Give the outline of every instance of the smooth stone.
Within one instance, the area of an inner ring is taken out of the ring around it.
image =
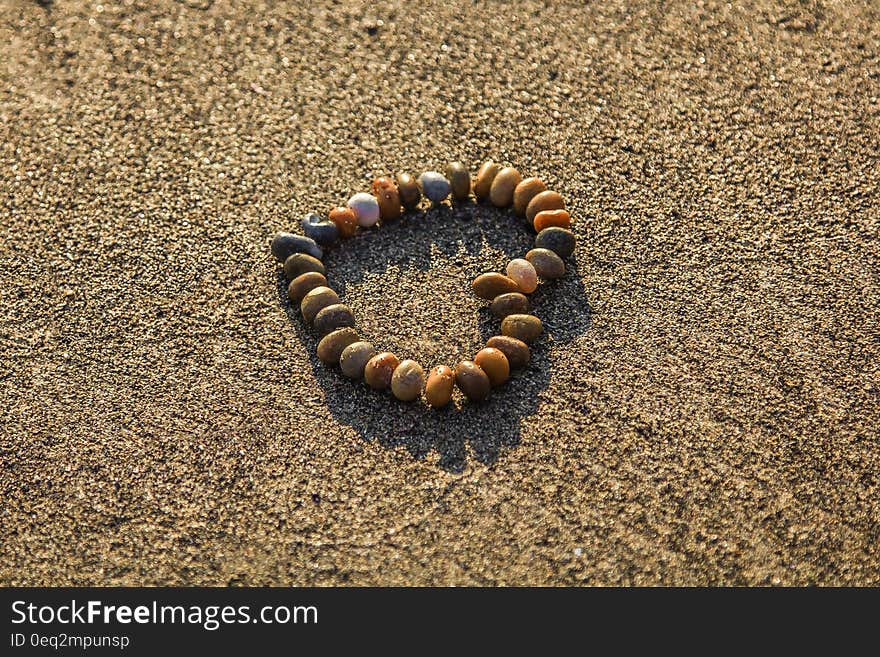
[[[536,248],[529,251],[526,255],[526,260],[531,263],[540,277],[546,280],[550,280],[559,278],[563,276],[565,272],[565,265],[559,255],[548,249]]]
[[[349,307],[340,303],[338,304],[332,304],[321,309],[316,315],[313,324],[317,333],[322,336],[341,328],[355,326],[355,319]]]
[[[312,271],[301,274],[292,280],[288,287],[288,296],[291,301],[297,303],[301,302],[307,293],[318,287],[327,286],[327,278],[321,273]]]
[[[523,180],[515,187],[513,198],[513,209],[519,215],[524,215],[529,202],[538,194],[547,190],[546,184],[540,179],[535,177],[531,177]]]
[[[455,381],[455,373],[453,369],[447,366],[441,365],[432,369],[428,375],[425,390],[425,396],[429,405],[435,408],[439,408],[448,404],[452,397]]]
[[[575,237],[573,232],[567,229],[559,227],[549,227],[542,230],[537,236],[535,240],[535,247],[550,250],[554,252],[561,258],[567,258],[573,254],[575,247]]]
[[[411,210],[415,208],[419,203],[421,199],[421,193],[417,181],[409,174],[403,173],[397,175],[397,186],[401,202],[404,208]]]
[[[502,167],[490,160],[481,165],[473,184],[473,190],[475,197],[479,200],[483,200],[489,196],[492,184],[496,176]]]
[[[535,291],[538,283],[536,271],[532,264],[526,260],[521,258],[510,260],[506,268],[506,273],[508,277],[515,281],[523,293],[529,294]]]
[[[530,360],[530,349],[526,343],[516,338],[509,336],[493,336],[487,342],[487,347],[491,347],[497,349],[506,355],[511,368],[521,368],[528,364]]]
[[[372,357],[366,364],[364,370],[364,377],[367,384],[372,388],[378,390],[385,389],[389,387],[394,372],[400,363],[397,357],[393,354],[389,352],[382,352]]]
[[[550,210],[565,209],[565,205],[564,200],[560,194],[554,191],[547,190],[539,193],[533,197],[526,207],[525,215],[529,224],[533,225],[535,216],[540,212],[546,210]]]
[[[304,253],[294,253],[285,260],[283,269],[286,277],[291,280],[306,272],[316,272],[326,275],[326,271],[322,262],[314,257]]]
[[[465,360],[458,363],[455,367],[455,380],[456,384],[466,397],[473,401],[482,401],[488,397],[491,387],[491,383],[489,378],[485,372],[477,365],[474,362]]]
[[[508,316],[502,320],[501,329],[503,335],[516,338],[526,343],[530,343],[540,336],[543,330],[542,324],[540,319],[534,315],[520,314],[514,314]]]
[[[325,286],[313,288],[303,298],[300,306],[303,317],[307,323],[311,324],[314,320],[319,311],[326,307],[340,302],[339,298],[335,291]]]
[[[275,258],[280,262],[285,262],[289,256],[295,253],[305,253],[321,260],[323,256],[323,251],[313,239],[303,236],[285,232],[280,232],[273,239],[271,245],[271,250]]]
[[[502,319],[507,316],[513,314],[522,314],[528,312],[529,304],[527,297],[523,294],[519,292],[512,292],[499,295],[494,299],[490,305],[491,312],[497,317]]]
[[[398,191],[394,181],[386,177],[375,178],[372,184],[372,191],[377,199],[379,206],[381,219],[384,221],[390,221],[399,218],[401,214],[401,203]]]
[[[502,294],[521,291],[516,282],[504,275],[499,273],[492,272],[482,274],[475,279],[472,284],[473,292],[479,297],[490,301]]]
[[[510,372],[510,365],[504,353],[497,348],[487,347],[477,353],[474,358],[474,363],[484,371],[488,377],[492,386],[497,386],[505,382],[509,378]]]
[[[513,202],[513,194],[516,187],[522,180],[521,174],[514,167],[505,167],[498,172],[494,179],[490,188],[489,196],[491,203],[497,207],[508,207]]]
[[[319,341],[317,349],[317,355],[322,362],[329,365],[335,365],[339,363],[341,355],[345,348],[359,340],[359,337],[355,329],[350,327],[345,327],[334,331],[326,335]]]
[[[565,210],[544,210],[536,214],[533,223],[533,228],[539,233],[546,228],[553,226],[568,229],[571,224],[571,218],[569,213]]]
[[[358,225],[365,228],[373,226],[377,223],[380,217],[380,209],[378,201],[374,195],[364,192],[360,192],[355,194],[348,200],[347,205],[356,215]]]
[[[439,204],[448,197],[451,191],[451,186],[449,181],[442,174],[433,171],[429,171],[422,174],[418,179],[423,195],[435,204]]]
[[[357,216],[351,208],[339,206],[331,210],[329,214],[329,219],[336,225],[341,237],[346,238],[350,238],[356,234],[358,226]]]
[[[325,219],[314,213],[308,213],[302,220],[301,224],[303,232],[306,236],[312,239],[319,245],[327,245],[331,244],[337,240],[339,235],[339,231],[335,223]]]
[[[451,191],[453,198],[457,201],[464,201],[469,197],[471,190],[471,181],[468,169],[460,162],[453,162],[447,166],[446,174],[451,186]]]
[[[423,368],[415,361],[407,359],[400,363],[394,371],[391,380],[390,386],[394,396],[401,400],[406,402],[413,401],[421,395],[422,389],[425,383],[425,376]]]
[[[339,362],[342,371],[345,376],[354,379],[359,379],[363,377],[365,364],[377,353],[372,344],[364,341],[358,341],[350,344],[342,351]]]

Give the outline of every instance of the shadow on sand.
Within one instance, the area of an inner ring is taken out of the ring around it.
[[[458,392],[449,407],[436,411],[421,401],[408,404],[396,400],[389,391],[376,393],[361,382],[349,380],[336,368],[325,367],[316,356],[317,336],[304,322],[297,307],[290,304],[286,292],[286,281],[279,269],[276,282],[279,300],[291,319],[293,327],[309,353],[316,380],[325,392],[328,408],[338,421],[354,428],[365,440],[376,440],[385,447],[404,447],[416,458],[421,459],[436,449],[441,467],[456,473],[464,469],[469,448],[474,458],[483,463],[494,463],[502,449],[519,444],[522,419],[537,412],[541,392],[548,387],[551,375],[550,348],[567,342],[589,329],[590,309],[574,258],[568,258],[566,276],[558,281],[542,283],[530,297],[533,312],[541,318],[546,332],[532,347],[532,359],[527,368],[514,372],[507,383],[494,389],[488,401],[477,404],[465,401]],[[338,292],[342,302],[346,304],[346,290],[354,289],[372,275],[382,275],[390,269],[433,277],[433,260],[441,258],[456,265],[456,284],[468,291],[474,275],[495,269],[487,252],[496,260],[520,257],[533,246],[534,233],[510,211],[472,203],[451,207],[447,205],[411,212],[398,221],[364,233],[325,253],[329,284]],[[487,302],[477,310],[481,341],[500,333],[500,321],[489,313]],[[381,351],[389,349],[393,336],[369,334],[364,336]],[[435,363],[418,354],[412,354],[428,371]]]

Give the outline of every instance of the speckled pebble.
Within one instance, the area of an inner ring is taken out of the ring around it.
[[[316,314],[313,325],[318,335],[322,336],[340,328],[355,326],[355,318],[350,308],[344,304],[338,303],[324,307]]]
[[[482,274],[472,281],[472,289],[475,295],[486,300],[494,300],[497,296],[507,293],[520,291],[519,287],[515,281],[500,273],[491,272]]]
[[[535,269],[531,263],[521,257],[510,261],[506,268],[506,273],[508,277],[516,282],[521,292],[528,294],[534,292],[537,287],[538,281],[538,277]]]
[[[303,298],[300,306],[303,317],[307,323],[311,324],[318,312],[329,305],[338,304],[340,301],[337,293],[328,287],[317,287],[308,292]]]
[[[411,210],[415,208],[419,203],[421,199],[421,193],[417,181],[410,174],[402,173],[397,175],[397,182],[398,190],[401,202],[404,208]]]
[[[473,191],[475,196],[478,200],[482,200],[488,197],[490,193],[491,186],[496,176],[502,167],[490,160],[481,165],[473,184]]]
[[[539,178],[533,177],[522,180],[515,188],[513,198],[513,209],[519,215],[524,215],[527,207],[532,198],[547,189],[546,184]]]
[[[482,369],[488,377],[492,386],[498,386],[508,380],[510,373],[510,365],[504,353],[497,348],[487,347],[478,352],[474,358],[474,363]]]
[[[355,235],[358,227],[357,216],[351,208],[339,206],[331,210],[329,214],[329,219],[337,226],[340,236],[344,238],[349,238]]]
[[[326,275],[326,271],[322,262],[314,257],[304,253],[295,253],[286,259],[283,267],[284,273],[288,280],[292,280],[304,273],[309,272],[316,272]]]
[[[471,181],[469,172],[465,165],[460,162],[454,162],[449,164],[446,170],[446,174],[451,186],[451,192],[454,199],[460,202],[468,199],[471,191]]]
[[[429,171],[422,174],[418,179],[423,195],[431,201],[436,204],[440,203],[448,197],[451,191],[451,186],[449,181],[442,174],[433,171]]]
[[[371,194],[364,192],[360,192],[355,194],[348,200],[347,205],[356,215],[358,225],[365,228],[373,226],[377,223],[380,217],[380,209],[377,198]]]
[[[400,197],[397,187],[392,179],[385,177],[379,177],[374,180],[372,184],[372,191],[377,200],[380,210],[380,216],[383,221],[391,221],[400,217],[402,211]]]
[[[495,177],[490,188],[489,196],[491,203],[497,207],[507,207],[512,204],[514,191],[516,187],[521,181],[521,176],[518,170],[512,167],[505,167],[500,170]]]
[[[539,318],[533,315],[521,314],[514,314],[508,316],[502,320],[501,327],[502,334],[506,336],[513,337],[526,343],[531,343],[540,336],[543,330],[542,324]]]
[[[280,262],[285,262],[289,256],[295,253],[306,253],[316,258],[323,259],[323,251],[313,239],[301,235],[297,235],[290,233],[280,232],[273,239],[271,245],[271,251],[275,258]]]
[[[300,303],[306,294],[317,287],[327,286],[327,279],[322,273],[314,272],[306,272],[298,276],[291,281],[288,287],[288,296],[291,302]]]
[[[512,292],[499,295],[494,299],[490,305],[491,312],[497,317],[502,319],[511,314],[522,314],[528,312],[529,308],[529,303],[527,298],[524,294],[517,292]]]
[[[447,405],[452,397],[455,380],[455,373],[453,369],[447,366],[441,365],[432,369],[427,378],[427,382],[425,388],[425,396],[428,404],[436,409]]]
[[[530,360],[530,349],[526,343],[514,337],[513,336],[492,336],[486,343],[487,347],[495,348],[503,352],[507,358],[511,368],[520,368],[526,366]]]
[[[334,365],[338,364],[342,353],[347,346],[358,341],[359,337],[355,329],[350,327],[345,327],[334,331],[326,335],[319,341],[317,349],[317,355],[322,362],[328,365]]]
[[[526,255],[526,260],[531,263],[540,277],[546,280],[556,279],[562,277],[565,273],[565,265],[559,255],[548,249],[536,248],[529,251]]]
[[[535,216],[540,212],[546,210],[550,210],[565,209],[565,205],[564,200],[560,194],[554,191],[547,190],[539,193],[533,197],[527,206],[525,215],[529,225],[533,225]]]
[[[365,366],[364,373],[364,378],[367,384],[372,388],[378,390],[387,389],[390,385],[393,374],[399,364],[399,360],[393,353],[387,352],[382,352],[372,357]]]
[[[575,247],[575,237],[573,232],[564,228],[556,227],[549,227],[542,230],[537,236],[535,240],[535,247],[550,250],[554,252],[561,258],[567,258],[573,254]]]
[[[456,384],[465,396],[472,401],[481,401],[487,398],[490,392],[491,384],[490,380],[486,373],[477,365],[474,362],[465,360],[458,363],[455,367],[455,380]]]
[[[425,376],[423,368],[415,361],[407,359],[401,362],[394,371],[392,377],[390,385],[393,395],[402,401],[408,402],[415,400],[420,396],[425,383]]]
[[[359,379],[363,377],[365,364],[377,353],[372,344],[364,341],[358,341],[350,344],[342,351],[339,362],[341,370],[345,376],[354,379]]]
[[[337,240],[339,236],[339,231],[335,223],[327,219],[321,217],[315,213],[308,213],[302,218],[301,225],[304,235],[312,239],[319,245],[327,245],[331,244]]]

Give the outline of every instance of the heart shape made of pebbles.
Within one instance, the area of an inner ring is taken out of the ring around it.
[[[506,383],[512,371],[527,365],[531,357],[530,347],[544,333],[540,318],[529,313],[529,295],[537,289],[539,281],[558,279],[566,275],[565,260],[574,253],[575,240],[564,199],[538,178],[523,178],[515,168],[503,167],[490,161],[483,163],[472,182],[468,169],[460,163],[449,164],[445,175],[430,171],[416,178],[400,173],[395,181],[384,176],[373,181],[372,193],[358,192],[349,199],[346,206],[332,209],[326,218],[310,212],[301,220],[303,235],[281,232],[272,239],[271,251],[283,268],[290,301],[299,305],[303,320],[318,334],[317,356],[327,366],[338,366],[346,377],[365,381],[374,390],[389,389],[400,401],[411,402],[423,396],[430,407],[441,408],[451,401],[456,385],[471,402],[486,400],[492,388]],[[437,364],[427,375],[416,360],[399,358],[389,351],[380,352],[359,334],[352,311],[329,286],[323,261],[324,249],[359,232],[396,221],[405,213],[416,210],[424,197],[437,207],[450,197],[455,205],[468,203],[472,194],[479,201],[488,201],[497,208],[511,208],[536,231],[533,249],[508,263],[504,272],[487,272],[476,277],[471,284],[474,295],[488,302],[492,314],[500,320],[500,334],[490,337],[474,358],[461,360],[453,367]]]

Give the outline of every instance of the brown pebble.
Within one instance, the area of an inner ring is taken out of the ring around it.
[[[322,336],[340,328],[355,326],[355,319],[349,307],[340,303],[329,305],[322,309],[316,314],[313,325],[317,333]]]
[[[298,276],[291,281],[288,287],[288,294],[289,298],[292,302],[299,303],[308,292],[318,287],[327,286],[327,279],[323,274],[316,272],[306,272]]]
[[[496,348],[486,347],[477,353],[474,358],[475,364],[486,373],[493,387],[502,384],[509,378],[510,372],[510,366],[508,360],[503,352]]]
[[[550,280],[562,277],[565,272],[565,265],[563,260],[554,252],[548,249],[536,248],[531,250],[526,254],[525,259],[532,264],[539,276],[546,280]]]
[[[482,274],[475,279],[472,284],[473,292],[479,297],[490,301],[502,294],[519,291],[519,287],[515,281],[508,277],[499,273],[492,272]]]
[[[410,174],[402,173],[397,176],[397,186],[401,203],[406,210],[411,210],[419,204],[421,197],[421,193],[416,180]]]
[[[425,388],[425,396],[428,404],[435,408],[439,408],[448,404],[452,396],[455,380],[455,373],[453,369],[447,366],[441,365],[432,369],[427,378],[427,382]]]
[[[523,180],[515,187],[513,198],[513,208],[516,213],[523,216],[529,203],[537,194],[547,190],[546,184],[539,178],[532,177]]]
[[[507,207],[512,204],[514,190],[521,181],[521,176],[517,169],[510,167],[505,167],[498,172],[492,183],[489,196],[491,203],[497,207]]]
[[[329,213],[329,219],[336,225],[341,237],[348,238],[356,234],[358,226],[356,214],[350,208],[341,206],[332,209]]]
[[[288,280],[292,280],[303,273],[310,272],[317,272],[321,274],[326,274],[325,268],[322,262],[313,256],[303,253],[294,253],[287,258],[284,263],[284,273]]]
[[[490,380],[485,372],[477,365],[474,362],[465,360],[458,363],[455,368],[455,381],[460,390],[472,401],[481,401],[488,397],[491,386]]]
[[[528,224],[533,225],[535,217],[540,211],[565,209],[564,199],[557,192],[548,190],[541,192],[534,196],[528,204],[525,213]]]
[[[356,329],[350,327],[346,327],[333,331],[322,338],[318,344],[317,351],[317,355],[322,362],[329,365],[335,365],[339,363],[340,357],[344,349],[351,344],[356,343],[359,339]]]
[[[473,190],[475,197],[479,200],[485,199],[490,193],[491,186],[496,176],[501,169],[501,166],[489,160],[481,166],[474,181]]]
[[[508,316],[502,320],[501,329],[503,335],[513,337],[526,343],[530,343],[540,336],[543,330],[542,324],[540,319],[534,315],[520,314],[514,314]]]
[[[420,396],[425,383],[425,377],[423,369],[416,361],[407,359],[399,364],[393,373],[390,385],[393,395],[402,401],[408,402],[412,401]]]
[[[389,388],[394,371],[400,363],[399,359],[392,353],[388,352],[382,352],[371,358],[366,364],[364,371],[364,378],[367,384],[372,388],[378,390]]]
[[[530,350],[527,344],[516,338],[509,336],[493,336],[487,342],[487,347],[491,347],[500,350],[507,358],[511,368],[521,368],[528,364],[530,360]]]
[[[490,309],[493,315],[502,319],[511,314],[522,314],[528,312],[529,304],[527,297],[523,294],[519,292],[512,292],[499,295],[495,297],[490,305]]]
[[[376,197],[379,204],[380,211],[380,215],[383,221],[390,221],[399,218],[401,214],[401,203],[398,189],[393,180],[387,177],[381,177],[375,179],[372,184],[372,192]]]
[[[460,162],[454,162],[449,164],[446,170],[446,176],[450,183],[452,196],[457,201],[464,201],[469,197],[471,189],[471,181],[468,169]]]
[[[300,306],[303,317],[310,325],[319,311],[328,306],[334,304],[338,304],[340,300],[336,292],[328,287],[323,286],[312,289],[303,298]]]

